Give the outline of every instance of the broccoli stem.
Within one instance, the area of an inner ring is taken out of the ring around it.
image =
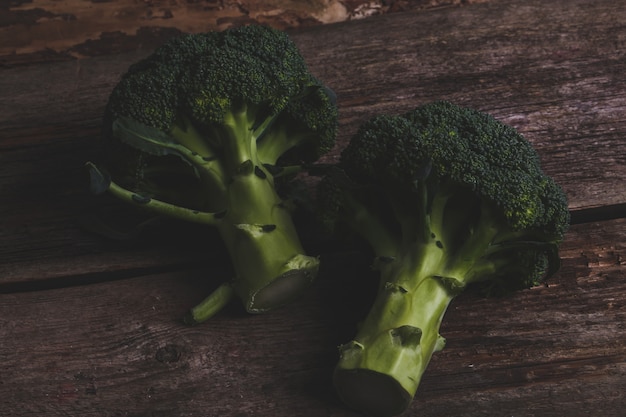
[[[221,285],[200,303],[190,310],[183,320],[186,324],[193,325],[198,324],[209,319],[222,309],[235,296],[231,283],[225,283]]]
[[[422,375],[425,371],[433,353],[443,348],[444,340],[439,334],[439,328],[447,307],[456,294],[438,274],[443,257],[443,251],[434,244],[421,245],[395,258],[379,264],[382,285],[371,309],[353,340],[340,348],[340,358],[334,373],[334,383],[341,398],[350,406],[374,416],[392,416],[403,412],[409,405],[418,387]],[[416,252],[424,255],[415,256]]]
[[[273,127],[270,132],[265,133],[259,137],[258,150],[260,158],[265,162],[272,165],[276,164],[280,157],[288,151],[302,143],[306,143],[314,138],[313,134],[308,134],[291,132],[284,127]],[[282,123],[288,123],[290,122],[284,121]]]
[[[235,271],[233,287],[238,295],[243,301],[247,311],[255,313],[262,312],[287,303],[301,293],[312,281],[316,275],[319,267],[319,260],[315,257],[305,256],[289,211],[283,204],[275,189],[268,173],[259,177],[258,170],[264,169],[257,166],[252,170],[258,173],[245,171],[234,177],[227,190],[227,211],[224,216],[216,225],[231,256]]]
[[[259,117],[259,108],[240,103],[227,113],[221,126],[222,166],[227,178],[224,185],[223,202],[226,209],[224,215],[216,225],[230,255],[235,271],[235,276],[232,283],[235,292],[243,302],[247,312],[258,313],[278,307],[291,301],[309,286],[317,274],[320,261],[315,257],[305,256],[290,213],[276,192],[273,175],[268,171],[258,154],[256,144],[257,138],[270,125],[274,115]]]
[[[212,225],[217,228],[231,256],[235,272],[232,284],[234,291],[242,300],[247,311],[253,313],[259,313],[278,307],[291,301],[309,286],[317,274],[319,267],[319,259],[305,255],[290,214],[267,177],[262,179],[253,173],[243,172],[233,178],[227,192],[228,210],[223,213],[207,213],[189,209],[139,195],[112,182],[108,183],[108,191],[120,199],[139,206],[156,213],[179,219]],[[204,321],[220,309],[210,308],[211,314],[203,312],[196,322]],[[98,170],[94,165],[89,164],[91,170]]]
[[[212,225],[217,228],[231,257],[235,272],[232,289],[221,288],[192,311],[198,314],[194,321],[205,320],[220,309],[231,290],[242,300],[247,311],[254,313],[263,312],[290,302],[308,286],[316,276],[319,266],[319,259],[305,255],[289,212],[276,192],[273,175],[257,152],[257,140],[272,123],[276,115],[267,113],[262,107],[237,102],[226,112],[221,123],[199,129],[182,114],[167,134],[123,117],[114,123],[114,132],[120,140],[140,150],[155,155],[176,155],[193,167],[196,175],[206,187],[212,212],[205,212],[184,207],[127,190],[112,182],[91,163],[90,167],[98,189],[104,188],[123,200],[167,216]]]
[[[216,225],[219,217],[220,213],[203,212],[182,207],[135,193],[124,188],[111,181],[108,190],[111,194],[124,201],[144,207],[152,212],[181,220],[211,225]]]
[[[88,163],[92,178],[100,192],[107,190],[117,198],[156,213],[183,220],[216,226],[231,256],[235,274],[232,284],[234,292],[239,296],[248,312],[259,313],[284,305],[298,296],[312,283],[319,269],[319,258],[305,255],[289,211],[275,190],[271,176],[263,167],[257,166],[250,160],[246,160],[226,188],[224,197],[227,209],[219,213],[201,212],[144,196],[124,188],[113,182],[92,163]],[[219,310],[211,307],[194,321],[203,321]]]
[[[494,263],[489,257],[499,230],[495,218],[487,204],[474,205],[467,200],[463,211],[449,209],[451,193],[441,190],[433,195],[430,207],[424,204],[429,200],[425,189],[417,195],[420,221],[408,218],[399,202],[393,208],[396,218],[400,220],[402,233],[394,239],[376,218],[356,201],[344,197],[344,205],[352,215],[345,220],[370,243],[377,256],[375,266],[380,270],[380,284],[378,293],[373,305],[353,340],[340,348],[340,359],[334,373],[334,382],[339,394],[345,402],[354,408],[375,416],[392,416],[403,412],[410,404],[433,353],[443,348],[445,343],[439,332],[440,325],[450,302],[470,283],[481,281],[493,271]],[[463,227],[460,217],[472,227]]]

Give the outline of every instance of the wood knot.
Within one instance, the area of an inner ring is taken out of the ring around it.
[[[172,363],[176,362],[180,359],[181,353],[179,349],[176,345],[169,344],[165,346],[158,349],[155,356],[156,360],[162,363]]]

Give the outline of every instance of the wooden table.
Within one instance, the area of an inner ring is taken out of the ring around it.
[[[336,346],[352,338],[355,324],[366,309],[367,280],[372,280],[357,253],[332,254],[316,241],[306,243],[325,265],[313,289],[297,303],[266,315],[248,316],[235,304],[202,326],[186,327],[179,318],[229,274],[220,249],[209,231],[185,225],[166,225],[158,232],[128,242],[113,242],[85,231],[79,220],[99,207],[116,207],[113,202],[88,195],[83,163],[98,155],[100,119],[108,94],[126,67],[151,51],[147,48],[78,59],[53,57],[0,68],[0,416],[61,416],[206,417],[357,416],[338,401],[329,380],[337,355]],[[561,248],[562,269],[545,285],[499,300],[465,293],[453,302],[441,330],[449,344],[434,357],[408,416],[622,416],[626,411],[626,245],[626,2],[622,0],[510,0],[416,12],[411,11],[291,31],[314,72],[338,93],[342,128],[330,162],[363,120],[377,113],[397,113],[439,98],[484,110],[519,129],[538,148],[544,167],[567,191],[573,223]]]

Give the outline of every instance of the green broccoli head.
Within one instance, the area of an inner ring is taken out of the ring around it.
[[[291,100],[309,87],[321,85],[309,72],[303,58],[295,45],[285,33],[263,26],[247,26],[224,31],[184,35],[171,40],[159,48],[148,58],[131,66],[111,95],[108,110],[113,117],[126,116],[147,125],[167,131],[176,123],[179,115],[183,114],[198,125],[203,126],[223,122],[226,115],[241,106],[256,107],[260,119],[282,112]]]
[[[481,112],[445,102],[435,102],[399,116],[378,116],[364,123],[342,153],[339,169],[329,173],[320,184],[318,195],[322,221],[331,229],[353,231],[365,238],[375,253],[375,266],[381,273],[380,293],[354,341],[344,346],[334,380],[340,394],[348,403],[377,415],[395,415],[407,407],[433,352],[443,345],[438,329],[448,303],[470,283],[490,293],[501,294],[535,285],[559,268],[558,247],[568,226],[569,214],[565,193],[551,178],[542,172],[538,155],[529,142],[514,129]],[[402,338],[410,328],[410,343]],[[379,390],[388,394],[384,398],[374,394]]]
[[[298,49],[284,32],[261,26],[246,26],[225,31],[186,35],[170,40],[145,59],[131,66],[111,93],[105,112],[104,134],[107,146],[106,170],[100,171],[91,163],[95,183],[123,199],[157,213],[216,226],[230,252],[236,275],[230,286],[234,289],[219,294],[237,293],[251,313],[265,311],[288,301],[305,288],[317,272],[318,259],[305,256],[279,187],[292,178],[291,173],[316,160],[333,147],[337,125],[337,109],[334,94],[310,73]],[[195,321],[205,318],[206,314],[196,311]],[[207,305],[216,302],[209,298]]]

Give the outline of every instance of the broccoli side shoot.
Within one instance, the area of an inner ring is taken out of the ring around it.
[[[289,302],[306,288],[316,275],[319,264],[318,259],[305,254],[292,221],[289,200],[280,194],[281,187],[306,165],[315,161],[334,146],[337,123],[337,111],[334,94],[309,72],[296,46],[284,32],[261,26],[248,26],[219,32],[186,35],[170,40],[145,59],[131,66],[111,93],[106,109],[104,129],[108,153],[100,168],[91,163],[92,187],[97,191],[108,191],[125,201],[158,214],[215,226],[219,232],[231,257],[235,272],[234,280],[225,284],[191,312],[191,322],[201,322],[217,311],[234,295],[241,298],[248,312],[262,312]]]
[[[380,273],[380,285],[376,299],[353,340],[340,348],[340,359],[334,374],[334,382],[340,396],[349,405],[375,416],[389,416],[401,413],[409,406],[432,354],[443,347],[445,341],[439,334],[439,327],[450,301],[470,284],[475,284],[492,295],[532,287],[559,268],[558,247],[568,226],[569,216],[566,198],[561,188],[541,170],[538,155],[529,142],[512,128],[483,113],[444,102],[435,102],[400,116],[378,116],[365,123],[342,152],[339,168],[329,173],[320,183],[318,196],[322,221],[337,233],[348,230],[358,234],[368,242],[376,256],[372,264]]]

